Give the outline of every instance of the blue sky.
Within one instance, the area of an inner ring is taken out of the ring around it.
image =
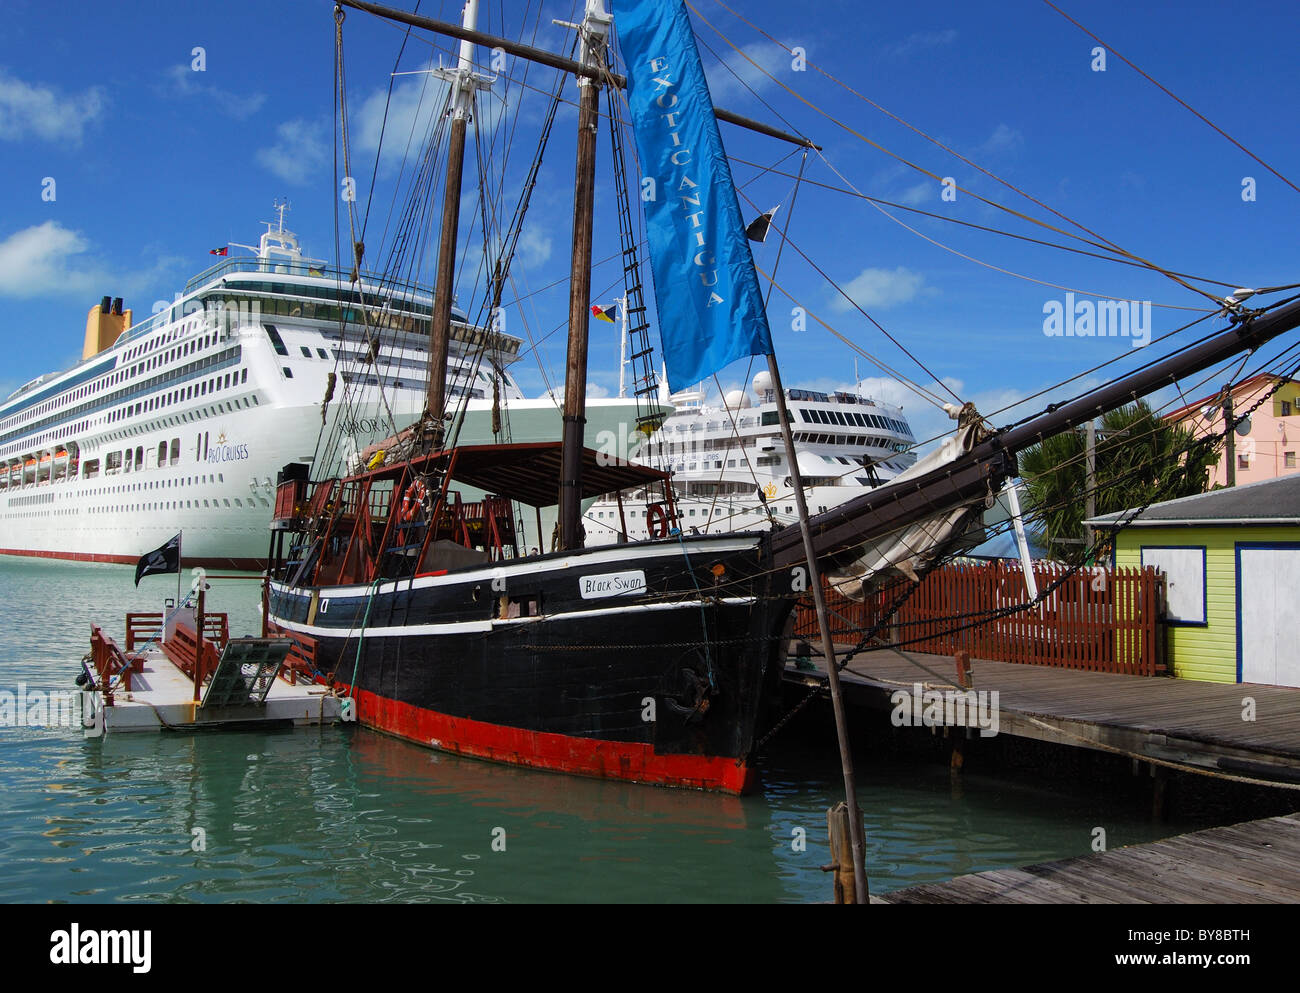
[[[1068,224],[949,155],[821,74],[820,69],[1002,178],[1137,255],[1181,272],[1251,286],[1300,282],[1300,195],[1108,53],[1105,71],[1093,70],[1095,42],[1039,0],[943,2],[915,5],[727,0],[778,41],[806,51],[806,68],[712,0],[696,0],[698,36],[749,84],[749,90],[703,49],[717,104],[784,127],[798,127],[825,148],[807,163],[806,178],[975,223],[1058,242],[1067,240],[978,202],[976,193],[1066,228]],[[82,4],[9,0],[0,45],[0,298],[6,311],[2,391],[79,359],[86,312],[103,294],[122,295],[141,318],[211,261],[209,247],[254,242],[276,196],[291,200],[290,224],[317,258],[334,255],[332,4],[311,0]],[[1124,338],[1053,338],[1043,334],[1044,309],[1066,292],[997,271],[992,266],[1079,291],[1151,302],[1156,335],[1196,317],[1203,298],[1157,274],[894,211],[913,233],[860,199],[806,184],[778,218],[796,245],[928,366],[919,370],[788,247],[775,277],[805,308],[906,376],[930,384],[932,373],[987,413],[1117,356],[1123,369],[1154,354]],[[1170,3],[1062,0],[1064,9],[1294,182],[1300,183],[1300,138],[1294,127],[1298,64],[1282,43],[1300,29],[1300,7],[1284,2]],[[351,11],[344,28],[354,165],[361,196],[376,195],[367,243],[375,259],[402,162],[400,139],[419,118],[420,76],[398,76],[388,141],[371,184],[379,121],[403,32]],[[867,376],[884,396],[903,402],[920,438],[941,427],[943,417],[809,319],[805,331],[792,330],[791,303],[777,292],[769,311],[787,385],[836,388]],[[567,273],[575,114],[566,106],[557,124],[516,267],[518,293],[534,292]],[[559,285],[506,308],[507,330],[546,340],[514,368],[530,396],[560,382],[567,287]],[[484,115],[486,123],[517,121],[506,200],[530,158],[543,102],[517,84]],[[790,201],[791,178],[736,163],[747,213]],[[724,124],[723,137],[733,157],[772,167],[791,149]],[[589,375],[597,393],[617,389],[616,340],[594,324]],[[954,202],[942,201],[940,185],[854,136],[836,121],[963,188]],[[572,0],[548,8],[535,43],[562,48],[568,33],[548,21],[574,17]],[[611,196],[600,187],[596,258],[615,250]],[[415,33],[400,63],[402,72],[423,69],[440,53]],[[519,16],[485,0],[486,29],[519,36]],[[595,295],[605,303],[619,273],[608,264],[594,273]],[[460,4],[424,1],[420,12],[457,21]],[[758,266],[771,271],[780,240],[755,247]],[[727,388],[746,378],[742,362],[720,376]],[[549,90],[554,76],[534,69],[528,85]],[[768,72],[741,60],[719,31]],[[1254,179],[1254,200],[1242,199],[1246,177]],[[203,48],[204,72],[194,71],[196,47]],[[775,168],[795,172],[797,156]]]

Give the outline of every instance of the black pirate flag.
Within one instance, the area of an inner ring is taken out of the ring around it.
[[[138,560],[135,577],[135,585],[138,586],[140,579],[147,575],[158,573],[180,573],[180,548],[181,536],[179,533],[158,549],[147,553]]]

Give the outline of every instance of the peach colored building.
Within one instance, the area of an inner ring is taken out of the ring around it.
[[[1281,381],[1279,390],[1251,413],[1248,432],[1235,436],[1236,485],[1242,485],[1280,477],[1300,471],[1300,382],[1262,372],[1235,385],[1233,391],[1234,415],[1238,416],[1251,408]],[[1166,414],[1166,420],[1188,427],[1199,437],[1209,432],[1222,433],[1224,426],[1222,395],[1217,392]],[[1209,486],[1227,485],[1227,454],[1225,448],[1217,466],[1211,469]]]

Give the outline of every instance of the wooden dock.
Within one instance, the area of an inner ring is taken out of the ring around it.
[[[1016,869],[999,870],[959,876],[945,882],[916,885],[871,898],[874,904],[958,903],[1073,904],[1115,904],[1300,903],[1300,813],[1194,832],[1157,842]]]
[[[1156,769],[1190,768],[1229,778],[1292,786],[1300,784],[1300,689],[1243,684],[1217,684],[1165,677],[1132,676],[972,659],[972,689],[998,692],[998,733],[1121,754],[1150,761]],[[955,659],[889,649],[856,655],[840,674],[847,704],[879,712],[886,721],[894,707],[890,696],[898,691],[958,689]],[[824,661],[813,653],[814,672],[799,670],[791,661],[785,676],[788,685],[809,686],[826,683]]]

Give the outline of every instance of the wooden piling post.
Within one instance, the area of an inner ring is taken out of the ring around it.
[[[1168,772],[1167,767],[1150,764],[1150,774],[1153,781],[1151,817],[1154,821],[1165,821],[1167,812],[1166,805],[1167,798]]]
[[[856,897],[852,840],[853,833],[847,802],[841,801],[827,811],[828,828],[832,865],[826,868],[834,873],[833,887],[835,904],[857,904]],[[859,829],[862,832],[862,817],[860,809],[857,813]]]
[[[950,763],[950,774],[955,775],[960,773],[964,764],[964,754],[965,732],[964,728],[958,727],[949,728],[951,742]]]
[[[973,682],[969,651],[958,651],[954,657],[956,668],[958,685],[965,690],[973,687]]]
[[[954,727],[947,729],[951,740],[950,767],[950,774],[955,775],[960,773],[964,763],[964,746],[966,738],[966,732],[964,728]],[[970,689],[973,684],[969,651],[958,651],[954,657],[958,686],[963,689]]]

